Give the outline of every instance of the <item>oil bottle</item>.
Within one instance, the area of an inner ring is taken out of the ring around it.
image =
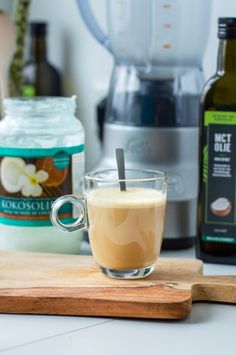
[[[197,256],[204,261],[216,263],[236,264],[236,157],[236,41],[236,18],[218,18],[218,29],[219,47],[216,73],[205,85],[201,99],[200,147],[200,169],[198,211],[198,229]]]

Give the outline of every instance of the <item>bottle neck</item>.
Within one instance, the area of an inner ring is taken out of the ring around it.
[[[232,38],[228,39],[220,39],[219,46],[218,54],[217,67],[217,72],[222,74],[235,73],[236,75],[236,38]]]
[[[37,62],[42,61],[46,61],[47,57],[47,55],[46,40],[45,35],[32,35],[31,39],[30,48],[30,60],[33,60]]]

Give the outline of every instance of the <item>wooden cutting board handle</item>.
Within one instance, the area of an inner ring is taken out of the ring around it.
[[[198,280],[195,281],[192,286],[192,301],[208,301],[217,302],[232,303],[236,303],[236,276],[199,276]]]

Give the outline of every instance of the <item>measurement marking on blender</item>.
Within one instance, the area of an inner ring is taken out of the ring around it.
[[[164,23],[166,24],[163,24],[163,27],[168,29],[172,27],[172,25],[168,23]]]
[[[171,44],[165,44],[164,43],[163,48],[168,49],[172,47]]]
[[[171,4],[163,4],[163,8],[167,9],[171,8]]]

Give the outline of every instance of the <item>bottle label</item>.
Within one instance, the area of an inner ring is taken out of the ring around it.
[[[31,149],[21,148],[0,148],[0,223],[15,226],[51,226],[51,222],[49,216],[53,202],[59,197],[66,194],[75,194],[83,191],[84,159],[84,145],[63,148],[49,148],[45,149],[35,148]],[[68,204],[61,208],[59,216],[65,223],[71,223],[75,221],[72,206]]]
[[[236,195],[236,112],[206,111],[204,117],[204,138],[202,186],[202,214],[201,239],[207,242],[236,243],[236,209],[235,209]]]
[[[36,89],[34,85],[26,85],[26,84],[22,86],[22,96],[24,96],[31,97],[36,96]]]

